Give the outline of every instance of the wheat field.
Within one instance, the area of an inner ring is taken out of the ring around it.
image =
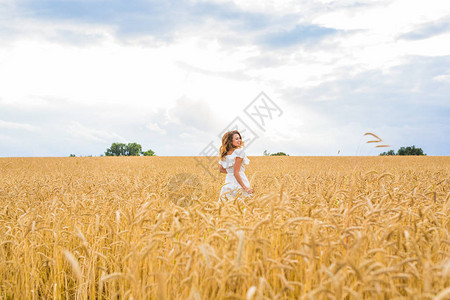
[[[253,197],[222,203],[216,201],[225,176],[218,171],[218,158],[201,157],[201,165],[191,157],[82,157],[60,158],[0,158],[0,299],[450,299],[449,216],[450,212],[449,179],[450,157],[250,157],[251,163],[245,169],[255,191]]]

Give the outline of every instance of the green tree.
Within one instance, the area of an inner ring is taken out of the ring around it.
[[[401,156],[408,155],[426,155],[421,148],[416,148],[413,144],[413,146],[404,147],[400,147],[396,154],[394,151],[395,150],[390,150],[387,152],[380,153],[381,156],[390,155],[403,155]]]
[[[289,156],[289,155],[283,152],[279,152],[271,154],[266,150],[264,150],[263,155],[266,156]]]
[[[397,151],[397,155],[427,155],[425,154],[424,154],[422,149],[420,148],[415,148],[414,144],[413,146],[409,146],[405,148],[406,147],[402,147]]]
[[[152,150],[150,149],[144,152],[143,153],[144,156],[155,156],[155,152]]]
[[[283,152],[279,152],[275,153],[269,155],[271,156],[289,156],[289,155]]]
[[[107,149],[105,153],[106,156],[125,156],[127,152],[126,149],[127,145],[123,143],[113,143],[110,148]]]
[[[142,152],[142,146],[136,143],[128,143],[125,149],[126,149],[126,156],[140,156]]]
[[[396,155],[394,150],[390,150],[386,152],[380,153],[380,156],[389,156]]]
[[[154,151],[150,149],[144,152],[142,150],[142,146],[139,144],[134,142],[126,144],[122,143],[113,143],[110,148],[106,149],[105,156],[140,156],[142,155],[147,156],[151,156],[156,155]]]

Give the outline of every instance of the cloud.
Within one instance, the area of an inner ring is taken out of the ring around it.
[[[113,132],[109,131],[96,129],[84,126],[77,122],[72,122],[67,129],[67,133],[72,136],[83,139],[96,142],[106,142],[109,140],[113,139],[118,142],[125,142],[128,140]]]
[[[302,43],[306,43],[310,44],[318,41],[330,35],[338,33],[339,31],[332,28],[321,27],[316,25],[308,24],[303,25],[296,25],[293,29],[267,33],[260,38],[260,42],[264,45],[274,48],[287,47],[295,45]]]
[[[251,80],[252,78],[245,74],[244,70],[241,69],[228,71],[226,70],[216,70],[223,68],[234,68],[228,64],[221,64],[224,62],[216,61],[215,70],[211,70],[204,67],[200,67],[187,63],[183,61],[177,61],[176,64],[181,69],[185,70],[188,74],[193,73],[197,73],[205,76],[212,77],[217,77],[226,79],[239,80]],[[211,61],[210,68],[212,63],[215,63]]]
[[[287,99],[297,107],[291,110],[310,111],[321,118],[316,121],[307,119],[297,130],[310,133],[314,136],[319,136],[323,133],[330,133],[334,131],[339,140],[348,140],[350,136],[358,135],[368,131],[374,131],[385,139],[387,143],[397,147],[418,144],[428,153],[435,155],[446,155],[450,149],[450,123],[448,119],[450,108],[447,95],[450,95],[450,85],[446,82],[438,81],[433,78],[445,75],[450,64],[450,56],[444,57],[422,57],[409,57],[406,63],[392,68],[386,71],[367,71],[352,76],[348,74],[342,73],[339,79],[324,82],[315,87],[305,88],[290,88],[284,89],[282,98]]]
[[[158,123],[149,123],[145,125],[146,128],[151,131],[160,134],[166,134],[166,130],[162,129],[159,125]]]
[[[212,20],[219,22],[232,22],[236,29],[245,30],[260,30],[266,28],[276,20],[269,14],[255,13],[242,10],[232,3],[197,2],[187,1],[151,1],[131,0],[126,2],[117,0],[109,1],[64,1],[54,0],[32,1],[22,0],[16,5],[15,10],[19,15],[38,20],[62,20],[87,24],[111,26],[120,38],[127,38],[131,36],[150,35],[168,41],[172,41],[177,30],[188,27],[196,27]]]
[[[438,20],[421,24],[415,27],[411,32],[405,33],[400,36],[401,39],[414,40],[418,40],[425,39],[441,34],[445,33],[450,32],[450,17],[446,17]]]
[[[343,152],[353,155],[363,132],[373,130],[398,143],[422,142],[427,153],[436,154],[448,153],[448,116],[450,32],[448,28],[449,1],[428,2],[397,0],[366,1],[350,0],[337,1],[253,0],[212,0],[168,1],[134,0],[128,1],[76,0],[5,0],[0,3],[0,80],[1,84],[0,119],[17,124],[0,125],[2,137],[14,140],[1,154],[16,153],[42,155],[95,154],[105,150],[111,143],[121,139],[141,143],[144,149],[151,148],[161,155],[195,155],[212,140],[217,141],[217,135],[261,90],[285,105],[283,120],[253,145],[255,150],[266,145],[270,152],[283,151],[292,154],[335,154],[342,141],[350,145]],[[41,130],[31,132],[27,124]]]
[[[225,45],[259,45],[265,47],[269,46],[274,48],[287,47],[300,43],[312,42],[331,34],[336,33],[335,29],[305,22],[303,16],[299,18],[300,11],[284,10],[282,14],[274,14],[272,10],[256,10],[246,6],[241,3],[205,1],[152,1],[132,0],[125,2],[117,0],[109,1],[96,0],[90,1],[69,1],[49,0],[37,1],[21,0],[7,10],[8,20],[2,26],[15,35],[38,34],[51,41],[81,46],[97,43],[107,40],[110,34],[123,43],[133,40],[138,41],[145,36],[144,43],[157,47],[175,43],[181,36],[190,35],[204,34],[213,28],[212,38],[218,39]],[[309,11],[318,6],[309,3],[301,6]],[[326,6],[320,6],[320,10],[325,10]]]
[[[439,82],[450,83],[450,72],[446,72],[446,73],[439,75],[433,77],[433,80],[435,80]]]
[[[33,132],[39,130],[39,128],[35,126],[25,123],[20,123],[8,121],[0,120],[0,128],[16,130],[16,129],[29,131]]]
[[[178,98],[173,106],[163,109],[159,109],[149,117],[150,121],[146,124],[146,128],[153,132],[162,133],[177,131],[179,133],[188,130],[206,133],[211,132],[212,129],[217,128],[221,124],[216,120],[217,113],[212,111],[212,110],[207,102],[200,100],[191,99],[186,97]]]

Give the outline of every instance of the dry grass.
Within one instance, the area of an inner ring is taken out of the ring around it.
[[[182,157],[96,157],[92,158],[0,158],[0,297],[7,299],[303,299],[450,299],[449,215],[450,205],[448,186],[449,157],[252,157],[246,172],[257,192],[251,200],[230,202],[219,205],[216,200],[225,175],[214,179],[205,174],[192,158]],[[186,181],[184,175],[174,180],[174,175],[191,172],[199,181]],[[213,171],[219,175],[216,161]],[[174,183],[183,188],[174,191]]]

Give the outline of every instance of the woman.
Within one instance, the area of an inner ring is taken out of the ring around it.
[[[236,130],[225,133],[222,139],[222,144],[220,148],[220,153],[219,168],[221,173],[226,173],[225,184],[221,189],[220,194],[219,201],[234,199],[237,194],[240,193],[245,196],[249,196],[254,192],[244,172],[245,170],[244,165],[249,164],[250,161],[247,157],[243,148],[244,146],[240,133]]]

